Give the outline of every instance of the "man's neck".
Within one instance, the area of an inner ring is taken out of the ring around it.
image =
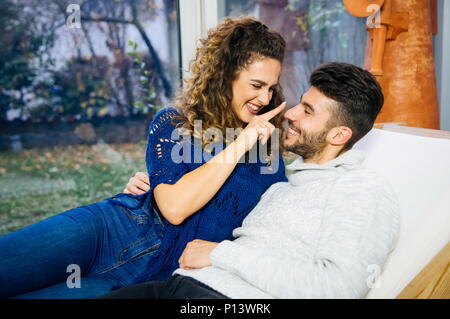
[[[334,159],[345,152],[346,151],[342,152],[341,153],[342,147],[337,148],[333,147],[325,147],[322,151],[317,153],[313,156],[310,158],[304,160],[304,163],[319,164],[324,164]]]

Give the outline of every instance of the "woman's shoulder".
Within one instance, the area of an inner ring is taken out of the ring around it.
[[[178,116],[182,115],[181,114],[176,107],[170,106],[171,107],[166,107],[160,110],[154,115],[150,124],[149,129],[150,134],[151,134],[169,125],[172,129],[175,125],[175,123],[173,123],[173,119],[177,116]]]

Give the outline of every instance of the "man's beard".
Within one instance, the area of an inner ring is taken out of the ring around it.
[[[330,130],[326,129],[321,132],[317,133],[308,133],[302,130],[301,135],[303,138],[303,142],[298,141],[292,145],[286,145],[285,148],[288,151],[296,154],[301,156],[305,160],[309,159],[322,152],[326,145],[326,138],[329,131]]]

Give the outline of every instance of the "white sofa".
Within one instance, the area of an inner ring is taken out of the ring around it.
[[[396,298],[402,291],[441,250],[450,241],[450,132],[415,129],[404,127],[392,127],[392,130],[413,132],[413,134],[391,131],[387,125],[382,129],[374,129],[356,144],[354,148],[365,151],[367,155],[365,165],[377,171],[387,178],[396,191],[400,201],[402,222],[400,236],[397,246],[388,259],[379,279],[378,288],[372,288],[365,298]],[[427,135],[436,137],[419,136],[415,134]]]

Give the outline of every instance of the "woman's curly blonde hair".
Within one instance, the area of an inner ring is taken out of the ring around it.
[[[191,77],[185,81],[185,86],[179,93],[175,100],[175,105],[182,115],[176,119],[181,121],[181,126],[187,129],[195,137],[194,120],[201,120],[203,130],[210,128],[216,128],[222,131],[224,137],[226,128],[243,128],[245,125],[232,110],[231,104],[232,100],[232,83],[237,77],[240,71],[256,60],[263,58],[272,58],[277,60],[282,64],[286,45],[285,41],[279,33],[270,29],[261,22],[254,18],[246,16],[232,19],[227,17],[221,24],[209,31],[206,38],[200,40],[200,45],[197,49],[195,57],[190,64]],[[278,85],[274,90],[270,104],[264,107],[262,114],[274,108],[283,102],[282,88]],[[278,115],[271,120],[272,124],[281,129],[282,116]]]

